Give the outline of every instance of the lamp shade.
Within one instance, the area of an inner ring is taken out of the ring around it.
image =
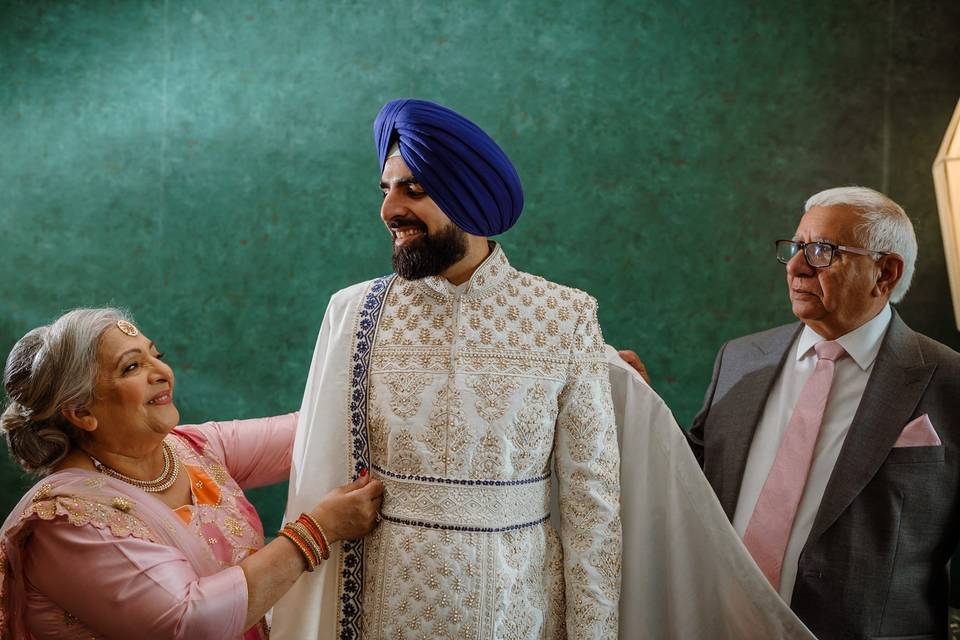
[[[942,143],[933,165],[934,184],[937,197],[941,227],[956,325],[960,331],[960,101],[953,115]]]

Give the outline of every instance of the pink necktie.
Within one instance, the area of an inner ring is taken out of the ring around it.
[[[823,341],[814,346],[818,359],[815,369],[803,387],[783,437],[774,461],[744,535],[744,543],[762,571],[775,589],[779,590],[781,570],[788,541],[808,475],[827,400],[833,379],[836,360],[847,354],[842,346],[833,341]]]

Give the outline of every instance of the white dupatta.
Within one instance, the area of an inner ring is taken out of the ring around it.
[[[804,640],[814,638],[764,578],[730,524],[667,406],[609,346],[607,350],[612,389],[620,435],[623,538],[623,586],[620,615],[620,638],[692,639],[715,638]],[[306,385],[295,442],[285,520],[291,520],[312,508],[326,492],[353,479],[366,447],[366,379],[369,351],[375,335],[379,306],[390,282],[381,279],[348,287],[331,298],[319,334]],[[359,640],[359,596],[362,587],[362,547],[332,546],[330,558],[312,573],[305,573],[273,609],[272,640]]]
[[[624,540],[620,624],[620,638],[692,639],[713,638],[806,640],[814,637],[762,575],[732,526],[700,468],[678,424],[664,402],[610,346],[606,348],[621,448],[621,514]]]

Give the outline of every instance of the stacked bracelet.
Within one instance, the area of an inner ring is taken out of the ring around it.
[[[329,558],[329,545],[325,534],[317,521],[307,513],[303,513],[296,521],[285,524],[278,534],[290,540],[301,552],[307,564],[307,571],[311,571],[323,561]]]
[[[314,537],[320,548],[321,558],[326,561],[329,557],[329,544],[324,531],[314,517],[307,513],[302,513],[298,518],[297,522],[303,524]]]
[[[312,572],[318,563],[304,540],[294,531],[287,525],[277,533],[289,540],[299,549],[305,560],[307,565],[306,570]]]

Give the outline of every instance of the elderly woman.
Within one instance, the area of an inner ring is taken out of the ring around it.
[[[13,509],[0,532],[0,638],[109,638],[262,639],[269,635],[262,617],[304,570],[311,570],[327,556],[329,543],[363,536],[374,526],[383,486],[366,475],[326,495],[313,511],[284,526],[276,540],[264,546],[262,524],[242,490],[287,479],[297,415],[254,420],[177,426],[180,417],[174,402],[174,374],[157,348],[122,312],[114,309],[78,309],[26,334],[13,348],[6,365],[4,383],[10,402],[0,420],[11,454],[23,469],[42,478]]]

